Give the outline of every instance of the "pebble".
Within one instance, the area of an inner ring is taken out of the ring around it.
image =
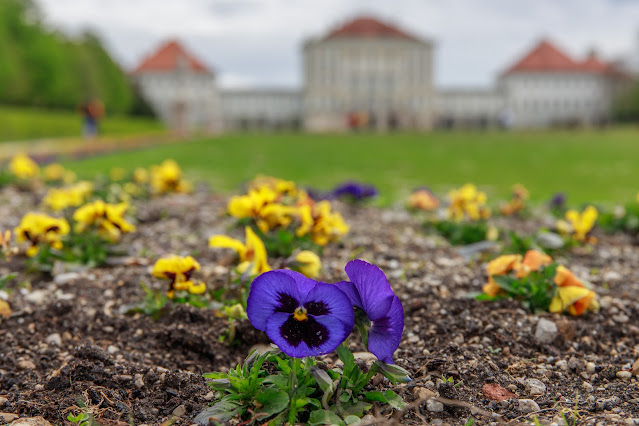
[[[59,284],[65,284],[80,278],[80,274],[77,272],[68,272],[64,273],[61,273],[55,276],[54,279],[54,283]]]
[[[57,346],[61,346],[62,342],[61,334],[57,333],[53,333],[46,337],[44,341],[49,345]]]
[[[0,397],[0,408],[1,408],[7,405],[8,401],[8,399],[4,397]]]
[[[525,385],[528,391],[531,395],[537,396],[545,394],[546,390],[546,387],[544,383],[537,379],[526,379],[525,381]]]
[[[583,382],[582,385],[586,392],[591,392],[595,389],[594,388],[591,383],[587,382]]]
[[[32,361],[28,360],[20,360],[16,365],[18,369],[23,370],[31,370],[36,369],[36,366]]]
[[[444,406],[441,402],[434,399],[429,399],[428,401],[427,399],[426,407],[428,411],[435,412],[443,412],[444,410]]]
[[[25,296],[25,300],[30,303],[32,303],[36,305],[40,305],[44,304],[49,297],[49,292],[45,290],[39,289],[31,292]]]
[[[135,381],[134,383],[137,388],[140,389],[144,387],[143,375],[141,374],[135,374]]]
[[[595,372],[596,368],[596,364],[593,362],[588,362],[586,365],[586,370],[591,373]]]
[[[567,361],[563,360],[560,360],[556,362],[555,365],[558,369],[564,370],[564,371],[568,369]]]
[[[519,399],[518,401],[519,407],[519,411],[523,413],[529,413],[539,411],[540,409],[539,405],[533,400],[529,399]]]
[[[15,414],[11,413],[4,413],[0,412],[0,422],[5,423],[9,423],[17,419],[19,416]]]
[[[535,337],[539,342],[547,344],[552,342],[556,337],[558,333],[558,328],[554,322],[544,318],[540,318],[540,320],[538,321],[535,333]]]
[[[183,417],[186,413],[186,409],[185,405],[180,405],[174,409],[172,413],[174,416],[179,417]]]
[[[210,391],[202,398],[207,401],[211,401],[215,399],[215,393],[212,391]]]
[[[51,423],[46,420],[42,417],[38,416],[38,417],[22,418],[15,420],[12,424],[11,422],[11,426],[51,426]]]
[[[113,345],[109,345],[107,348],[107,352],[112,355],[118,352],[119,352],[120,349],[117,346]]]
[[[425,400],[430,399],[436,397],[436,393],[433,391],[429,389],[422,387],[416,387],[414,393],[419,399],[421,399]]]
[[[621,379],[628,379],[632,377],[632,373],[630,371],[626,371],[625,370],[621,371],[618,371],[616,374],[617,377]]]

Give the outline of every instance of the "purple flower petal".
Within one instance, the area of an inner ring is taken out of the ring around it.
[[[252,282],[247,305],[247,314],[252,323],[257,329],[264,330],[274,343],[286,354],[294,357],[315,356],[333,351],[350,333],[354,324],[354,310],[349,298],[336,286],[311,280],[298,273],[290,271],[277,270],[262,274]]]
[[[277,271],[285,274],[294,279],[296,283],[301,299],[304,299],[307,293],[314,288],[318,281],[309,278],[298,272],[287,269],[281,269]]]
[[[374,321],[384,316],[389,310],[393,301],[393,292],[384,273],[376,266],[361,260],[353,260],[346,265],[345,270],[350,280],[356,287],[361,298],[362,308],[366,313],[370,320]]]
[[[354,324],[354,311],[350,300],[344,292],[333,284],[318,282],[314,288],[307,294],[303,302],[308,311],[309,315],[313,315],[319,320],[326,315],[330,316],[334,316],[346,326],[349,330],[344,330],[344,335],[342,341],[350,334]],[[320,313],[317,309],[319,303],[328,308],[328,312]]]
[[[373,321],[372,327],[369,331],[368,339],[368,350],[376,356],[377,358],[386,363],[393,364],[392,356],[400,344],[403,332],[404,324],[404,311],[401,302],[397,296],[394,296],[391,307],[385,316]]]
[[[251,323],[256,329],[265,331],[268,318],[276,312],[286,309],[286,305],[292,303],[290,299],[294,301],[295,306],[293,310],[299,306],[300,300],[299,288],[294,278],[281,270],[276,270],[264,273],[255,278],[251,284],[250,291],[247,302],[247,315]]]
[[[348,296],[353,306],[363,309],[362,299],[361,298],[358,290],[356,286],[352,282],[346,281],[343,281],[333,284]]]

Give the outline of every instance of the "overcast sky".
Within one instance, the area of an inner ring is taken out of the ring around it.
[[[496,75],[521,56],[542,37],[548,37],[576,58],[583,57],[594,46],[604,59],[614,59],[639,50],[639,0],[255,0],[38,0],[50,25],[72,33],[89,28],[101,35],[107,47],[126,69],[130,69],[167,38],[179,38],[194,53],[217,72],[224,86],[268,86],[299,87],[301,83],[301,43],[305,38],[322,35],[335,26],[359,15],[372,15],[392,23],[415,35],[435,42],[435,82],[438,87],[471,86],[486,86],[492,84]]]

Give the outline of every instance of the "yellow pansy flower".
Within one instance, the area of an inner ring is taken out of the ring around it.
[[[318,276],[322,265],[321,261],[318,255],[312,251],[306,250],[301,250],[295,257],[295,264],[298,271],[304,275],[309,278],[314,278]]]
[[[93,185],[91,182],[83,181],[66,188],[50,188],[42,202],[52,210],[57,211],[70,207],[76,207],[82,204],[91,194],[93,190]]]
[[[45,214],[31,212],[26,214],[22,219],[18,227],[14,230],[17,242],[30,242],[32,246],[27,249],[27,256],[32,257],[38,253],[38,244],[46,244],[56,249],[61,249],[63,245],[61,240],[62,236],[68,234],[70,230],[69,224],[65,219],[52,217]]]
[[[147,183],[149,180],[149,172],[145,168],[139,167],[134,170],[133,177],[133,179],[136,183],[141,184]]]
[[[157,260],[152,269],[152,275],[159,278],[164,278],[169,280],[169,287],[167,293],[168,297],[172,299],[175,297],[174,291],[187,291],[192,294],[203,294],[206,290],[206,283],[199,281],[193,281],[191,278],[193,273],[200,270],[200,265],[193,257],[189,256],[184,257],[174,255],[161,258]]]
[[[599,309],[599,305],[597,301],[595,292],[587,288],[580,280],[575,277],[573,273],[562,265],[558,265],[554,281],[558,287],[556,293],[552,299],[549,307],[549,311],[555,313],[561,313],[567,310],[571,315],[576,316],[581,315],[588,310],[595,311]]]
[[[466,217],[474,221],[482,219],[487,219],[490,215],[490,210],[485,206],[486,202],[486,194],[478,190],[475,185],[468,183],[457,189],[454,189],[449,192],[449,197],[450,203],[448,209],[448,216],[455,221],[461,221]]]
[[[20,179],[30,179],[38,177],[39,173],[39,166],[28,156],[24,154],[18,154],[12,158],[9,164],[9,169],[13,175]]]
[[[120,238],[122,234],[135,231],[136,227],[125,220],[124,216],[128,208],[128,203],[110,204],[100,200],[87,204],[81,207],[74,212],[73,219],[77,222],[76,227],[76,232],[82,232],[91,227],[95,227],[99,234],[112,241],[116,241]]]
[[[487,273],[489,277],[487,283],[483,286],[482,290],[486,295],[494,297],[503,291],[492,277],[496,275],[504,275],[509,272],[518,268],[522,260],[522,256],[518,254],[512,254],[508,255],[503,255],[496,258],[489,262],[486,267]]]
[[[187,193],[192,191],[192,185],[182,178],[182,171],[176,162],[171,159],[167,159],[158,166],[156,165],[151,167],[150,174],[150,182],[153,193],[157,194],[161,194],[170,192]]]
[[[580,213],[575,210],[568,210],[565,214],[565,218],[572,226],[574,238],[579,241],[586,241],[586,235],[591,231],[595,224],[598,214],[597,209],[593,206],[588,206]]]
[[[235,251],[238,255],[240,262],[237,268],[241,274],[250,269],[250,275],[256,275],[272,270],[268,263],[266,249],[262,241],[249,226],[245,227],[246,243],[240,241],[223,235],[217,235],[209,238],[209,247],[225,248],[229,248]]]

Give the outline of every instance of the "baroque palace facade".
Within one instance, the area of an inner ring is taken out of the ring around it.
[[[499,125],[504,127],[541,128],[556,125],[602,124],[610,119],[616,94],[623,90],[630,78],[615,65],[601,61],[593,51],[582,60],[572,58],[548,40],[542,40],[499,75],[492,88],[437,90],[433,84],[433,42],[413,35],[404,30],[371,17],[360,17],[335,28],[323,36],[307,40],[303,46],[303,90],[260,89],[222,90],[217,87],[214,73],[176,41],[168,42],[142,61],[132,74],[141,91],[164,121],[177,130],[219,130],[301,128],[310,131],[345,131],[352,129],[392,130],[399,129],[430,129],[436,127],[483,127]]]

